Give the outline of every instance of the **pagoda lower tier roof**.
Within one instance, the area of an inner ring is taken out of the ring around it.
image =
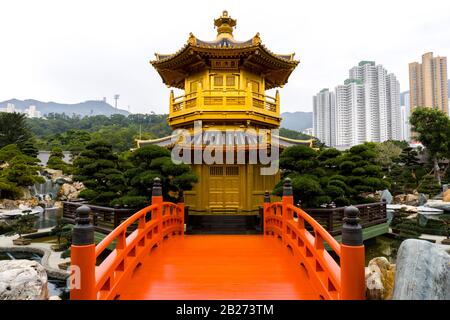
[[[230,134],[218,131],[206,131],[201,134],[191,135],[187,138],[190,143],[187,144],[184,140],[180,142],[180,135],[172,135],[157,139],[149,140],[136,140],[138,148],[150,145],[155,145],[171,149],[178,143],[182,146],[190,146],[195,149],[199,147],[203,148],[209,145],[224,146],[234,146],[237,148],[245,148],[252,149],[263,146],[267,146],[270,144],[260,143],[258,144],[258,136],[253,135],[243,132],[238,131],[231,135]],[[303,145],[312,147],[313,143],[313,139],[305,140],[296,140],[274,135],[271,142],[276,146],[277,144],[281,149],[297,145]]]

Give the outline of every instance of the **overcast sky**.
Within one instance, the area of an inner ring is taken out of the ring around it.
[[[0,0],[0,101],[13,98],[72,103],[105,97],[113,105],[113,94],[120,94],[119,106],[132,112],[168,113],[168,91],[157,73],[148,62],[154,59],[154,53],[174,53],[186,43],[190,31],[201,40],[212,40],[217,36],[212,23],[225,8],[237,22],[237,29],[233,32],[236,40],[247,40],[259,31],[263,43],[272,51],[278,53],[294,53],[301,62],[290,78],[289,82],[281,91],[282,111],[312,111],[312,95],[325,87],[333,88],[347,78],[349,69],[361,60],[374,60],[398,76],[402,91],[408,90],[408,62],[419,60],[424,52],[432,51],[437,55],[450,56],[450,0],[409,1],[391,0],[351,0],[277,1],[211,0],[178,1],[122,0]]]

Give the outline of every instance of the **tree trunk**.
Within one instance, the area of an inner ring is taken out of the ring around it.
[[[434,166],[434,171],[435,177],[439,184],[440,186],[441,184],[441,178],[439,170],[439,166],[438,161],[436,157],[433,158]]]

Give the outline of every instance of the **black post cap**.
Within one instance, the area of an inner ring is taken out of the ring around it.
[[[360,219],[358,217],[360,213],[358,208],[353,206],[349,206],[344,209],[344,223],[342,227],[342,244],[350,246],[358,246],[363,245],[363,239],[362,228],[359,223]]]
[[[291,196],[293,195],[292,182],[290,178],[286,178],[283,183],[283,196]]]
[[[91,208],[85,205],[82,205],[76,209],[76,217],[75,221],[76,223],[72,231],[72,244],[81,246],[84,245],[89,245],[94,244],[94,226],[90,222],[90,216]]]
[[[266,190],[264,194],[264,202],[266,203],[270,203],[270,195],[269,191]]]
[[[161,179],[158,177],[157,177],[155,178],[154,178],[152,190],[152,196],[162,196],[162,195]]]
[[[178,203],[184,203],[184,192],[182,191],[178,192],[180,193],[179,200],[178,198]]]

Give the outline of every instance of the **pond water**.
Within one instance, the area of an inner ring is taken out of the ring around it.
[[[66,281],[48,277],[48,292],[49,296],[58,296],[64,300],[69,299],[69,292]],[[40,262],[42,258],[42,256],[36,253],[26,252],[10,252],[0,251],[0,260],[14,260],[23,259],[35,261]]]
[[[36,222],[35,227],[38,229],[50,228],[56,226],[58,221],[62,218],[62,208],[47,208],[41,213],[39,213],[39,218]]]
[[[395,264],[398,250],[402,240],[397,239],[386,235],[382,235],[368,240],[364,242],[365,247],[365,251],[366,267],[370,260],[376,257],[386,257],[389,261],[391,263]]]

